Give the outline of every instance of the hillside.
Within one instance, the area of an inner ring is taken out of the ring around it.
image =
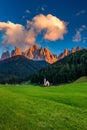
[[[43,61],[36,61],[30,60],[26,58],[23,56],[14,56],[14,57],[1,61],[0,62],[0,83],[17,83],[21,82],[26,79],[26,80],[29,79],[30,75],[34,74],[36,72],[42,68],[43,67],[47,66],[48,64],[47,62]]]
[[[74,83],[78,83],[87,82],[87,76],[83,76],[81,77],[74,82]]]
[[[82,49],[84,50],[81,50],[69,55],[53,64],[45,68],[40,70],[39,72],[32,76],[31,81],[33,83],[43,83],[43,81],[44,77],[48,79],[50,82],[54,84],[67,83],[74,81],[80,77],[83,76],[87,75],[87,49]]]
[[[0,85],[0,130],[87,130],[87,83],[81,83],[79,84],[69,84],[60,86],[44,88],[44,87],[35,86],[31,85]]]

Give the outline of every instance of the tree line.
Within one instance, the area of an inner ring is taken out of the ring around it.
[[[43,84],[43,82],[44,78],[45,78],[50,81],[50,82],[54,84],[69,83],[74,81],[80,77],[82,76],[86,76],[87,74],[87,49],[82,49],[84,50],[81,50],[71,54],[68,56],[64,58],[49,66],[43,69],[42,69],[31,77],[31,83],[36,83]]]

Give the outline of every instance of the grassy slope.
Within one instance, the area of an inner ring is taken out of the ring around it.
[[[81,77],[74,82],[77,83],[87,82],[87,76],[83,76]]]
[[[25,85],[19,86],[20,85],[14,86],[0,86],[0,130],[87,130],[87,81],[86,83],[76,84],[61,85],[63,86],[46,88],[38,87],[39,86],[35,87]]]

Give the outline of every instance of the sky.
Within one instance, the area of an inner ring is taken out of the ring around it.
[[[64,1],[56,0],[0,0],[0,54],[8,49],[10,50],[15,46],[17,46],[24,50],[28,48],[33,44],[37,44],[41,47],[46,47],[53,53],[57,55],[61,52],[66,48],[70,49],[74,47],[80,46],[83,47],[87,47],[87,0],[62,0]]]

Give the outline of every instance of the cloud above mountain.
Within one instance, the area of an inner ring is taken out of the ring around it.
[[[2,43],[6,44],[10,44],[16,46],[17,44],[20,48],[21,46],[23,47],[28,46],[32,44],[35,44],[36,42],[36,40],[39,34],[42,34],[43,40],[55,41],[59,39],[63,39],[64,38],[64,34],[68,33],[67,32],[67,26],[66,22],[65,22],[54,16],[50,14],[49,14],[46,16],[42,14],[36,16],[31,20],[33,21],[29,21],[28,19],[26,27],[22,26],[24,25],[19,24],[15,24],[9,21],[7,22],[0,22],[0,32],[2,32],[3,33],[2,38]]]
[[[28,24],[30,28],[36,33],[37,33],[37,35],[41,33],[43,34],[43,38],[46,40],[53,41],[60,39],[63,39],[64,37],[63,38],[64,34],[68,33],[67,32],[67,29],[66,28],[67,24],[63,21],[62,21],[56,17],[51,15],[52,14],[49,14],[46,16],[42,14],[35,16],[32,21],[27,21],[27,26]]]
[[[0,32],[2,32],[3,33],[2,38],[2,44],[6,45],[4,44],[10,44],[14,46],[18,46],[23,49],[24,48],[27,46],[28,46],[35,43],[36,37],[35,33],[31,30],[27,30],[23,25],[19,24],[15,24],[9,21],[7,23],[3,22],[0,22]]]
[[[82,32],[87,29],[86,25],[82,25],[79,29],[76,30],[76,34],[73,36],[73,40],[71,41],[76,42],[82,42],[80,41],[84,42],[84,40],[87,40],[83,38],[85,37],[82,37]]]
[[[9,21],[7,23],[3,22],[0,22],[0,31],[3,32],[2,39],[3,39],[2,43],[7,44],[18,45],[16,44],[21,43],[25,42],[25,34],[26,36],[25,32],[25,28],[20,24],[15,24]]]

